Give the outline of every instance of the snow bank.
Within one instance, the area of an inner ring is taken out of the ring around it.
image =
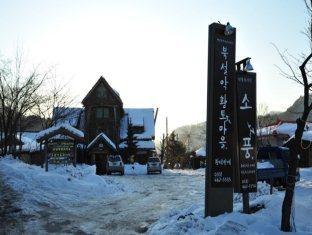
[[[125,174],[128,175],[141,175],[145,174],[146,176],[147,172],[147,167],[146,165],[142,165],[138,163],[135,162],[134,164],[125,164]]]
[[[273,195],[269,195],[269,185],[262,183],[258,183],[258,193],[250,195],[251,205],[264,205],[264,208],[253,214],[248,215],[240,213],[242,209],[241,194],[234,194],[234,212],[204,219],[204,207],[203,202],[200,204],[194,204],[190,207],[178,210],[173,210],[162,217],[149,228],[149,234],[237,234],[249,235],[258,234],[285,234],[280,231],[281,208],[284,196],[284,192],[274,191]],[[297,234],[312,234],[312,220],[310,219],[312,214],[312,168],[301,170],[301,180],[296,184],[295,199],[295,223]]]
[[[97,197],[103,197],[120,194],[126,190],[123,185],[108,177],[99,176],[95,174],[95,166],[83,165],[77,165],[76,169],[73,165],[67,166],[61,166],[49,165],[49,172],[45,172],[45,170],[40,167],[26,164],[16,159],[9,157],[0,158],[0,172],[3,174],[6,181],[14,189],[22,193],[23,197],[21,205],[25,212],[29,212],[36,211],[37,205],[44,205],[48,207],[56,207],[56,208],[78,204],[84,201],[92,200]]]
[[[165,169],[163,170],[164,174],[170,174],[168,175],[172,174],[187,175],[199,175],[204,176],[205,174],[205,168],[200,168],[196,170],[190,169],[172,169],[174,170],[169,169]]]

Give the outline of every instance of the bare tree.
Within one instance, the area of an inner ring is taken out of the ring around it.
[[[18,52],[14,61],[2,60],[0,62],[0,111],[1,143],[1,154],[4,155],[8,153],[13,153],[16,146],[16,141],[18,128],[21,118],[31,111],[42,98],[38,92],[47,78],[48,73],[40,73],[38,67],[33,68],[31,71],[25,72],[23,65],[22,55]],[[15,146],[15,148],[11,148]]]
[[[300,152],[302,137],[310,111],[312,110],[312,102],[309,95],[311,90],[312,84],[312,75],[311,77],[312,65],[311,63],[312,53],[310,49],[310,54],[301,54],[298,58],[290,54],[286,51],[282,52],[276,47],[275,47],[288,70],[287,72],[284,70],[280,69],[282,75],[287,78],[292,80],[302,85],[304,94],[304,100],[303,111],[300,116],[296,121],[297,127],[294,138],[290,145],[290,155],[288,172],[287,179],[286,190],[282,208],[281,230],[287,232],[292,230],[291,223],[291,212],[293,197],[294,195],[296,170],[298,165],[298,156]],[[308,12],[308,27],[304,33],[308,38],[311,49],[312,47],[312,1],[305,0],[306,7]]]
[[[33,114],[41,117],[41,123],[43,130],[54,125],[61,120],[73,115],[75,111],[74,109],[70,108],[74,102],[74,98],[71,97],[67,84],[61,84],[56,81],[56,79],[51,79],[49,87],[45,90],[45,94],[42,100],[39,100],[33,110]]]

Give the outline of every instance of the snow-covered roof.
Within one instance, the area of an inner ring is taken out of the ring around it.
[[[257,133],[258,136],[263,136],[275,134],[282,135],[288,135],[289,137],[295,134],[296,128],[297,128],[297,124],[296,123],[282,122],[278,123],[280,124],[265,127],[258,130]],[[306,130],[308,130],[312,128],[312,124],[311,123],[307,123],[305,129]]]
[[[272,135],[274,130],[276,130],[276,129],[278,125],[273,125],[265,127],[264,127],[257,130],[257,136],[263,136]]]
[[[79,127],[79,122],[82,112],[83,112],[83,108],[79,108],[63,107],[57,107],[53,109],[53,119],[56,120],[56,125],[64,124],[68,124],[75,127]]]
[[[302,140],[311,141],[312,141],[312,131],[304,131],[302,136]]]
[[[81,131],[75,128],[69,124],[62,124],[54,126],[53,126],[44,130],[40,131],[36,136],[36,140],[42,139],[45,136],[47,136],[52,133],[58,131],[56,130],[65,129],[67,131],[80,138],[84,138],[84,133]]]
[[[127,133],[128,123],[131,122],[133,126],[145,127],[142,133],[138,133],[134,135],[139,139],[153,139],[155,135],[154,116],[154,109],[152,108],[124,108],[125,114],[121,120],[120,127],[120,138],[123,139],[127,138]]]
[[[199,148],[196,152],[195,150],[196,156],[201,157],[206,157],[206,148],[204,147]]]
[[[116,150],[116,146],[112,140],[110,140],[110,138],[106,136],[106,134],[102,132],[103,133],[101,133],[94,138],[89,144],[87,147],[87,149],[91,148],[97,141],[101,139],[105,140],[105,141],[112,149]]]
[[[147,140],[149,141],[143,140],[139,141],[137,143],[137,148],[144,149],[155,149],[155,144],[153,140]],[[128,145],[124,142],[120,143],[119,147],[122,148],[126,148],[127,146]]]
[[[272,163],[269,161],[265,161],[263,162],[257,162],[257,169],[269,169],[274,168],[274,164],[273,166]]]
[[[310,131],[304,131],[302,135],[302,140],[308,141],[312,142],[312,130]],[[293,139],[294,139],[295,135],[293,135],[284,143],[286,144]]]
[[[27,151],[32,152],[36,151],[40,149],[40,144],[36,142],[36,137],[35,139],[36,133],[31,137],[30,137],[26,134],[25,136],[24,133],[23,133],[21,138],[23,143],[22,148],[21,150],[23,151]]]

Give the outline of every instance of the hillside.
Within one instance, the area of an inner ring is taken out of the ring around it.
[[[199,148],[205,144],[206,128],[206,122],[196,124],[183,126],[176,129],[175,132],[178,136],[179,140],[181,140],[187,146],[189,150],[195,150]]]
[[[205,141],[206,127],[205,122],[196,124],[188,125],[177,128],[174,132],[178,134],[180,140],[186,144],[186,146],[189,146],[190,150],[195,150],[205,145]],[[284,112],[271,112],[263,117],[262,118],[266,120],[262,123],[273,123],[278,120],[289,121],[295,121],[299,116],[303,109],[303,97],[301,96]],[[312,113],[308,116],[308,121],[312,122]],[[312,95],[310,97],[312,100]]]

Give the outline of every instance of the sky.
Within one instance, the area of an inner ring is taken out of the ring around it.
[[[165,130],[165,117],[169,119],[169,131],[181,126],[205,121],[206,117],[207,89],[208,25],[214,22],[229,23],[237,28],[236,43],[236,61],[251,56],[251,61],[257,75],[257,102],[268,106],[269,111],[285,111],[303,92],[299,85],[282,77],[276,66],[284,67],[272,43],[282,50],[286,49],[294,55],[308,50],[308,42],[302,33],[307,23],[304,1],[266,0],[235,1],[215,0],[134,0],[130,1],[116,0],[63,1],[59,0],[50,1],[38,0],[19,1],[15,0],[0,1],[0,56],[7,58],[14,56],[17,49],[21,50],[28,63],[35,65],[40,64],[41,68],[53,68],[61,84],[69,83],[71,96],[76,97],[76,106],[81,106],[81,101],[100,76],[104,76],[114,89],[119,92],[125,107],[142,108],[149,107],[160,109],[156,125],[156,137],[160,137]]]

